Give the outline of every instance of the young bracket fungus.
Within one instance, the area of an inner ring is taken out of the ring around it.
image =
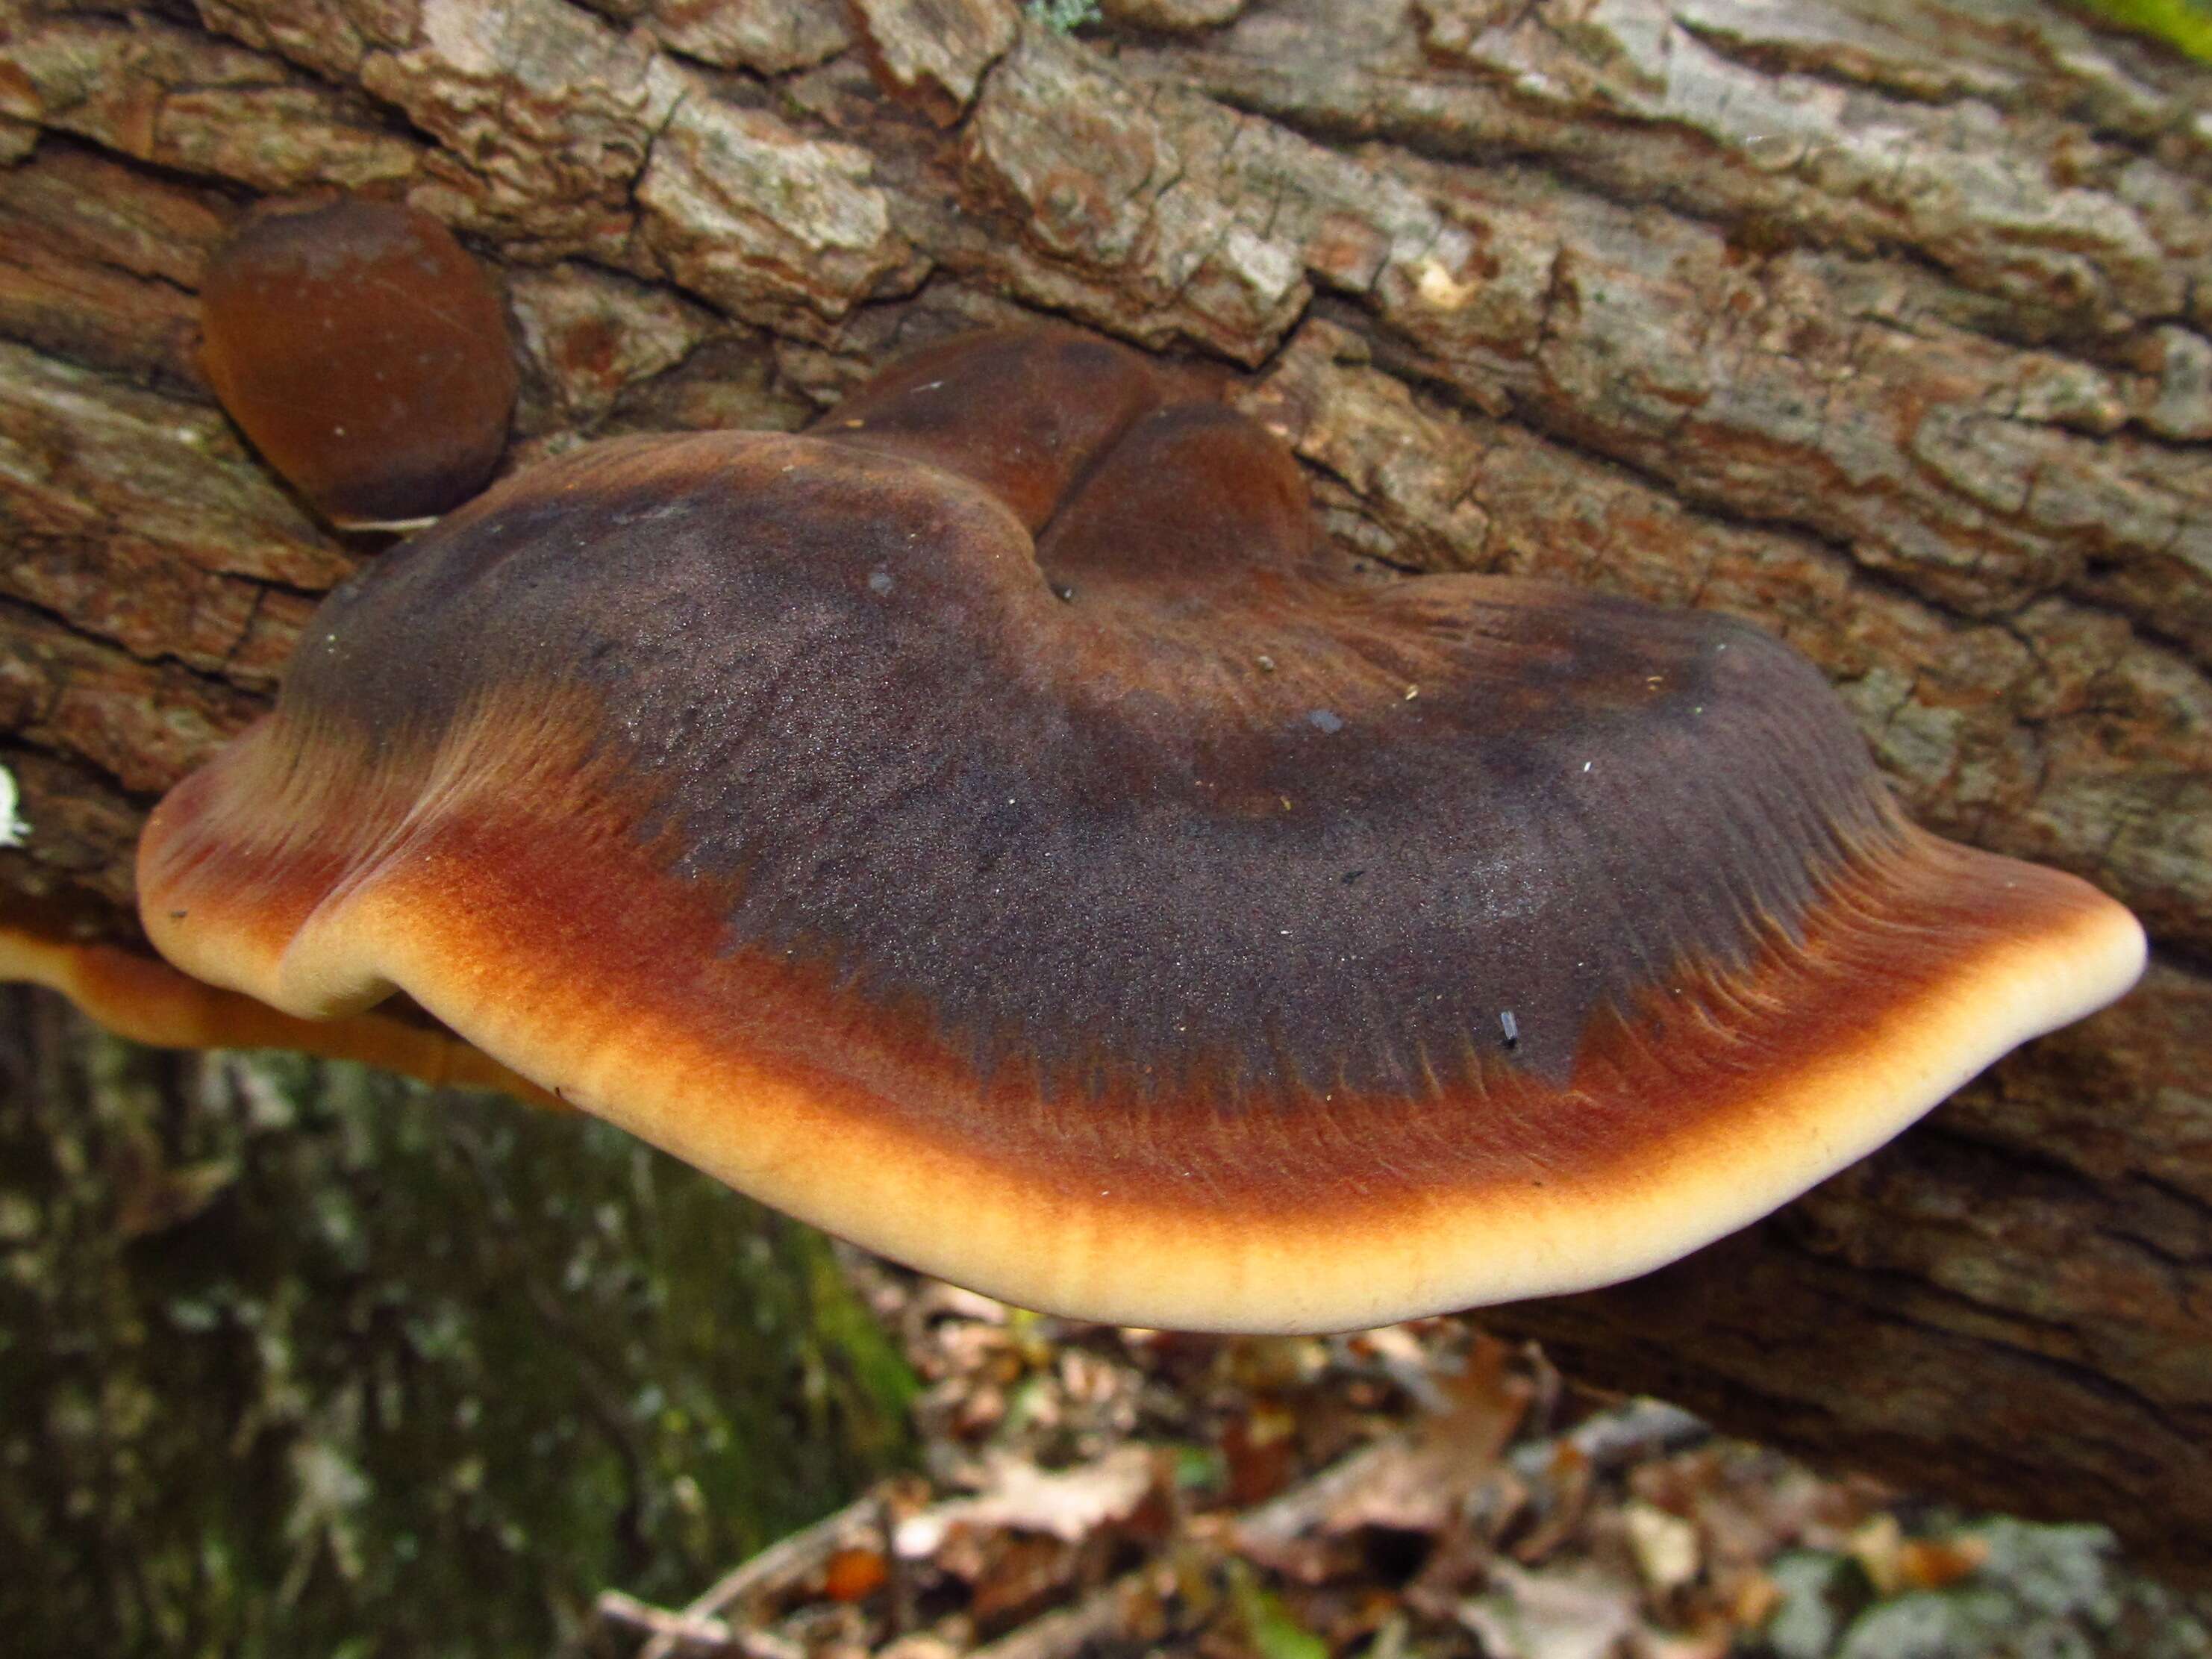
[[[2076,878],[1938,841],[1903,821],[1845,712],[1808,663],[1747,624],[1510,579],[1366,577],[1317,530],[1295,462],[1260,428],[1145,358],[1062,330],[957,341],[894,369],[805,435],[725,433],[602,443],[504,483],[332,595],[294,663],[276,712],[159,805],[140,857],[146,927],[179,966],[306,1017],[357,1011],[399,987],[493,1056],[749,1192],[896,1258],[1030,1305],[1113,1322],[1202,1328],[1320,1329],[1594,1285],[1646,1270],[1752,1220],[1893,1134],[2001,1053],[2124,992],[2144,956],[2135,919]]]
[[[203,282],[204,363],[221,401],[265,459],[335,524],[350,529],[419,524],[467,499],[482,487],[502,451],[518,380],[500,300],[482,270],[438,220],[404,205],[348,198],[320,206],[280,207],[254,220],[216,254]]]

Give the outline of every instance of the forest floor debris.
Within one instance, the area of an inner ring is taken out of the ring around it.
[[[1459,1319],[1437,1319],[1329,1338],[1206,1338],[1091,1326],[1042,1317],[854,1255],[848,1264],[928,1386],[915,1408],[924,1466],[735,1568],[684,1608],[656,1608],[611,1590],[598,1604],[597,1650],[618,1659],[1054,1659],[1154,1653],[1206,1659],[1932,1659],[2128,1655],[2130,1659],[2212,1659],[2212,1597],[2179,1595],[2129,1574],[2105,1529],[1968,1518],[1858,1476],[1825,1477],[1777,1453],[1720,1437],[1691,1415],[1656,1401],[1602,1396],[1565,1382],[1534,1347],[1509,1346]]]

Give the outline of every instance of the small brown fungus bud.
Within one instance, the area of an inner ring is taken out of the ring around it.
[[[214,258],[203,285],[204,363],[222,402],[266,460],[337,526],[360,528],[420,522],[458,505],[482,488],[503,450],[518,380],[500,299],[483,271],[439,221],[405,205],[351,199],[267,212],[246,226]]]

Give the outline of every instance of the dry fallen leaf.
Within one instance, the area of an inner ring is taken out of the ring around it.
[[[839,1550],[825,1563],[823,1589],[830,1599],[842,1602],[860,1601],[886,1583],[889,1576],[888,1562],[881,1552],[873,1548],[856,1547]]]
[[[1978,1534],[1966,1534],[1950,1539],[1906,1540],[1898,1552],[1898,1565],[1903,1584],[1913,1589],[1942,1589],[1971,1576],[1988,1562],[1992,1551],[1989,1538]]]
[[[1502,1344],[1480,1344],[1459,1376],[1442,1378],[1438,1393],[1443,1409],[1419,1418],[1406,1432],[1384,1438],[1340,1465],[1337,1475],[1316,1485],[1309,1502],[1285,1508],[1270,1506],[1246,1517],[1238,1530],[1238,1547],[1268,1565],[1289,1559],[1300,1540],[1339,1537],[1364,1528],[1431,1534],[1441,1532],[1458,1513],[1472,1492],[1497,1469],[1500,1456],[1523,1419],[1530,1392],[1524,1378],[1508,1370]]]
[[[1896,1516],[1886,1512],[1871,1516],[1850,1535],[1848,1553],[1860,1566],[1879,1596],[1886,1598],[1897,1594],[1906,1582],[1901,1559],[1905,1543],[1900,1525]]]
[[[1640,1574],[1655,1595],[1663,1599],[1688,1585],[1697,1577],[1701,1567],[1701,1547],[1696,1528],[1688,1521],[1641,1500],[1631,1500],[1623,1509],[1623,1522]]]
[[[1458,1617],[1481,1641],[1492,1659],[1619,1659],[1638,1626],[1633,1589],[1579,1567],[1537,1574],[1501,1560],[1492,1570],[1487,1591],[1461,1604]]]
[[[1014,1455],[999,1455],[987,1462],[987,1487],[976,1496],[944,1502],[899,1522],[894,1533],[894,1549],[899,1556],[918,1559],[933,1556],[955,1525],[980,1529],[1001,1528],[1045,1534],[1074,1544],[1103,1527],[1131,1517],[1154,1485],[1157,1465],[1151,1449],[1132,1442],[1118,1447],[1097,1462],[1064,1471],[1047,1471]]]

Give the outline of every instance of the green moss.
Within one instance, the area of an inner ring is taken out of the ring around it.
[[[27,1652],[542,1654],[579,1625],[600,1587],[680,1599],[729,1562],[833,1507],[903,1457],[911,1376],[836,1273],[825,1242],[603,1125],[288,1058],[191,1062],[83,1036],[0,1101],[0,1624]]]
[[[2188,55],[2212,63],[2212,7],[2198,0],[2075,0],[2077,4],[2111,22],[2167,41]]]

